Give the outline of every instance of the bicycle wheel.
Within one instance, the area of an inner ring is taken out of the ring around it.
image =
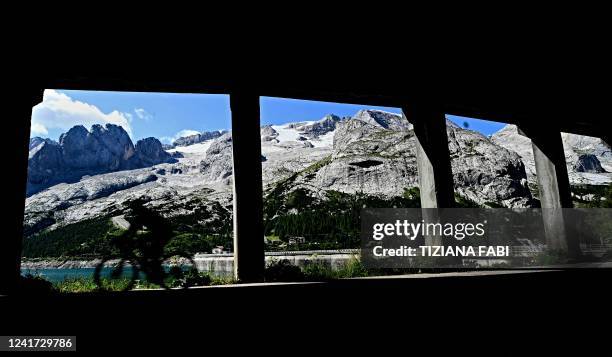
[[[196,269],[196,265],[195,262],[191,256],[185,253],[181,253],[179,254],[174,254],[171,256],[165,257],[163,264],[165,266],[178,266],[185,275],[185,272],[182,266],[191,266],[191,268]],[[178,265],[169,263],[169,260],[178,257],[180,259],[186,260],[188,264],[182,264]],[[183,279],[180,285],[181,288],[187,288],[191,286],[187,280]],[[166,289],[171,289],[164,283],[163,287]],[[166,277],[168,277],[169,273],[165,273]]]

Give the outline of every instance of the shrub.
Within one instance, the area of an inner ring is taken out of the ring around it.
[[[331,267],[325,264],[320,261],[315,260],[309,262],[303,267],[303,271],[305,278],[305,280],[310,281],[325,281],[330,280],[335,278],[334,273],[331,268]]]
[[[182,281],[182,287],[197,286],[206,286],[211,285],[212,280],[209,274],[198,272],[197,268],[192,268],[184,274]]]
[[[337,274],[338,278],[344,278],[363,277],[368,276],[368,272],[367,268],[363,265],[361,261],[358,257],[354,256],[340,269],[339,269]]]
[[[270,282],[281,282],[304,281],[304,274],[300,268],[296,266],[291,264],[288,260],[284,259],[279,261],[273,261],[269,263],[265,270],[264,277],[265,275],[265,281]]]
[[[212,279],[207,273],[199,272],[195,267],[191,267],[188,271],[182,270],[180,266],[172,266],[169,270],[165,282],[166,286],[171,288],[180,287],[185,288],[193,286],[206,286],[211,285]]]
[[[233,277],[234,276],[211,276],[211,281],[210,285],[224,285],[235,284],[236,282]]]
[[[126,278],[113,279],[107,278],[101,279],[101,287],[98,287],[92,277],[76,277],[74,278],[69,278],[55,284],[54,287],[59,293],[80,293],[100,291],[124,291],[130,286],[130,279]]]

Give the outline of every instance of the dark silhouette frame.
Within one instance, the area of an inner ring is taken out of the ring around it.
[[[12,151],[7,162],[13,171],[7,181],[5,237],[0,243],[0,294],[9,294],[16,289],[20,272],[21,246],[23,231],[23,217],[31,108],[42,100],[44,88],[187,93],[229,93],[232,110],[232,128],[235,132],[234,163],[236,189],[234,226],[238,236],[249,226],[249,233],[255,235],[262,231],[261,198],[261,166],[260,153],[253,149],[259,141],[259,96],[268,96],[409,108],[418,107],[420,112],[439,114],[445,113],[511,123],[537,132],[543,128],[552,133],[565,132],[600,137],[609,144],[612,143],[612,131],[601,107],[589,105],[598,102],[596,97],[581,98],[575,91],[569,92],[555,82],[548,83],[546,87],[521,83],[518,77],[512,83],[504,82],[493,84],[499,77],[483,86],[469,86],[460,91],[438,78],[410,78],[400,75],[393,78],[394,84],[377,79],[365,80],[346,79],[321,81],[313,78],[308,79],[291,76],[268,78],[219,79],[209,75],[176,73],[152,76],[148,73],[135,71],[127,73],[101,74],[91,71],[84,73],[33,74],[21,83],[16,100],[12,102],[15,124],[9,134]],[[235,244],[243,281],[260,281],[263,275],[263,241],[244,239]],[[519,94],[515,90],[519,84],[522,89]],[[546,96],[542,96],[542,91],[547,91]],[[251,213],[242,215],[244,211]]]

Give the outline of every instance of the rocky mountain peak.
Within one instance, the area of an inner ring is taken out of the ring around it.
[[[28,170],[28,187],[31,184],[44,184],[51,178],[60,174],[63,163],[62,153],[60,145],[58,143],[51,140],[44,140],[40,142],[29,151]]]
[[[216,132],[217,137],[205,143],[171,150],[177,158],[171,158],[157,138],[140,139],[134,146],[120,127],[96,127],[89,131],[82,126],[73,128],[63,135],[59,143],[32,138],[34,150],[29,162],[28,193],[26,216],[33,233],[51,224],[56,226],[121,210],[122,202],[132,197],[146,196],[152,205],[172,214],[187,214],[202,201],[230,203],[233,166],[231,133]],[[404,194],[405,189],[418,186],[418,172],[416,158],[416,141],[411,127],[400,115],[375,110],[359,111],[352,118],[328,115],[317,121],[261,126],[262,170],[264,189],[282,187],[280,196],[299,188],[321,197],[329,190],[352,194],[358,192],[379,197],[397,197]],[[525,167],[518,155],[497,145],[479,133],[448,124],[449,149],[456,192],[482,205],[493,202],[507,207],[526,207],[533,202],[526,181]],[[124,155],[125,145],[134,147],[131,155]],[[197,141],[203,137],[200,133],[191,139]],[[88,160],[94,160],[95,165],[87,166]],[[512,134],[516,129],[504,128]]]
[[[153,137],[142,139],[137,142],[135,148],[136,155],[140,163],[145,166],[151,166],[162,162],[166,162],[171,159],[171,155],[166,152],[163,148],[161,143],[158,139]]]
[[[567,133],[561,133],[570,183],[575,184],[603,184],[612,182],[612,150],[599,138]],[[535,183],[536,175],[535,165],[531,140],[527,137],[520,134],[517,126],[509,124],[491,136],[491,140],[495,143],[509,150],[517,153],[525,165],[528,178],[530,182]],[[590,155],[594,156],[597,161],[595,161]]]
[[[60,182],[74,182],[84,175],[90,175],[149,166],[172,160],[169,154],[164,151],[160,142],[154,138],[149,138],[139,141],[135,148],[126,131],[120,126],[112,124],[101,125],[95,124],[89,131],[82,125],[76,125],[60,136],[59,143],[49,140],[32,139],[30,144],[39,144],[31,148],[29,155],[28,170],[28,195]]]
[[[62,133],[59,138],[59,144],[63,146],[66,142],[69,146],[73,143],[84,143],[86,139],[90,132],[82,125],[77,125],[69,129],[66,133]]]
[[[174,148],[176,147],[187,146],[199,143],[217,138],[228,132],[224,130],[219,130],[217,131],[213,131],[207,132],[207,131],[199,133],[178,138],[174,141],[170,147]]]
[[[352,119],[359,120],[367,123],[373,125],[381,127],[385,129],[394,130],[407,130],[410,126],[408,122],[399,114],[392,113],[379,110],[360,110],[354,115]]]
[[[265,125],[260,128],[261,141],[271,141],[275,139],[279,134],[278,133],[271,125]]]
[[[41,143],[58,144],[58,143],[51,139],[39,137],[33,137],[31,138],[30,139],[29,146],[29,150],[31,150],[40,145]]]
[[[398,115],[385,115],[387,122],[372,121],[373,116],[363,111],[355,117],[341,124],[335,132],[333,151],[331,162],[317,176],[323,186],[327,185],[341,191],[360,190],[367,192],[400,195],[405,188],[417,185],[416,151],[414,133],[407,124],[394,122],[402,117]],[[478,203],[497,202],[508,207],[523,207],[532,204],[532,198],[526,180],[525,168],[518,155],[500,147],[478,132],[463,129],[455,125],[447,125],[449,150],[451,154],[452,166],[456,192]]]
[[[332,114],[328,114],[322,119],[310,124],[306,124],[298,127],[297,128],[302,136],[303,134],[305,137],[312,138],[318,137],[332,131],[336,129],[336,125],[342,120],[339,116]]]
[[[329,121],[327,122],[333,121],[331,122],[336,122],[342,120],[340,117],[334,114],[328,114],[320,120],[320,122]]]
[[[41,143],[44,142],[45,139],[40,137],[31,137],[29,143],[29,148],[30,150],[37,146]]]
[[[508,207],[524,207],[532,204],[532,197],[527,182],[527,172],[519,154],[498,145],[479,132],[464,129],[455,125],[447,127],[449,149],[456,192],[478,203],[499,202]]]

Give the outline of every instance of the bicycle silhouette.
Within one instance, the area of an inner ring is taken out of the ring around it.
[[[129,223],[129,227],[119,233],[107,233],[111,246],[117,250],[119,259],[116,254],[104,256],[101,261],[96,267],[94,273],[94,282],[100,290],[105,290],[102,277],[102,269],[110,265],[112,269],[108,280],[123,279],[126,268],[131,267],[132,271],[128,283],[122,290],[131,290],[140,279],[142,273],[148,282],[169,289],[165,280],[170,276],[165,270],[164,265],[170,258],[177,257],[185,259],[195,268],[195,264],[190,254],[184,251],[176,250],[168,251],[166,247],[173,237],[172,225],[168,220],[158,213],[144,206],[145,199],[135,199],[125,204],[128,209],[126,219]]]

